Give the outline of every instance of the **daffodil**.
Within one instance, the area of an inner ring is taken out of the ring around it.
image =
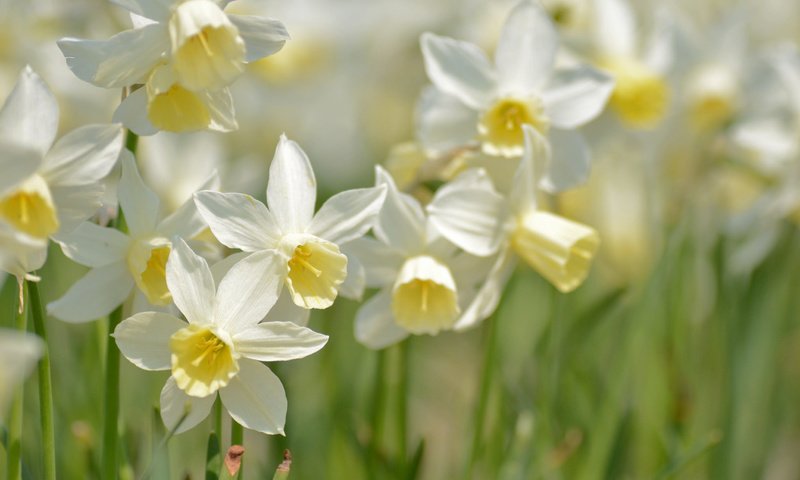
[[[369,230],[382,205],[385,195],[385,187],[354,189],[338,193],[325,202],[315,215],[316,181],[309,159],[298,144],[282,136],[278,145],[271,165],[266,195],[268,207],[246,194],[203,191],[195,194],[195,200],[199,211],[221,243],[248,252],[276,250],[282,258],[281,278],[285,281],[287,292],[294,304],[305,309],[324,309],[332,304],[348,275],[348,257],[340,251],[340,245],[363,235]]]
[[[127,299],[135,286],[151,305],[164,307],[172,304],[172,296],[167,287],[166,276],[166,266],[172,247],[172,237],[192,238],[205,228],[192,200],[188,201],[178,210],[159,221],[160,205],[158,197],[142,182],[132,156],[128,153],[122,160],[122,175],[118,189],[119,203],[127,224],[128,234],[91,223],[85,222],[69,235],[61,236],[56,239],[66,256],[78,263],[93,268],[90,272],[74,284],[63,297],[48,305],[48,312],[59,319],[70,322],[86,322],[108,314]]]
[[[123,133],[120,125],[89,125],[76,129],[54,142],[58,127],[58,105],[53,95],[41,79],[29,66],[21,72],[15,87],[0,110],[0,228],[17,246],[39,244],[41,249],[12,249],[20,255],[12,255],[0,267],[19,276],[42,266],[46,258],[45,244],[49,237],[70,232],[82,221],[91,216],[100,205],[103,188],[99,181],[105,177],[114,166],[122,148]]]
[[[473,44],[427,33],[422,35],[421,44],[427,73],[436,88],[425,91],[420,101],[418,117],[418,137],[427,148],[437,152],[445,152],[463,146],[478,145],[484,153],[495,156],[518,157],[523,153],[523,125],[530,125],[553,144],[553,158],[543,179],[543,186],[552,191],[567,189],[585,180],[589,171],[589,153],[583,137],[574,130],[599,115],[608,100],[614,84],[609,76],[585,65],[559,70],[553,70],[559,45],[557,31],[545,11],[533,1],[523,0],[512,9],[504,26],[495,54],[495,64],[491,65],[481,50]]]
[[[40,338],[31,334],[10,330],[0,329],[0,420],[4,417],[5,411],[12,394],[20,383],[27,377],[44,351],[44,345]]]
[[[164,1],[140,0],[119,0],[114,2],[131,12],[135,28],[118,34],[107,40],[100,41],[65,38],[58,42],[70,68],[79,78],[100,87],[113,88],[140,86],[122,102],[114,116],[140,135],[149,135],[158,130],[181,131],[208,129],[226,131],[236,129],[236,124],[228,86],[243,72],[246,64],[272,54],[281,49],[288,37],[283,24],[275,20],[256,16],[227,14],[224,10],[227,0],[186,0]]]
[[[181,239],[177,239],[167,264],[167,284],[177,306],[187,321],[156,311],[139,313],[121,322],[114,331],[114,337],[123,355],[140,368],[157,371],[170,371],[171,375],[161,392],[161,415],[167,427],[179,433],[192,428],[207,416],[219,392],[222,402],[235,421],[248,428],[270,434],[284,434],[287,401],[281,381],[261,362],[282,361],[305,357],[321,349],[327,341],[328,337],[289,322],[260,322],[274,305],[282,288],[282,262],[274,251],[262,251],[251,255],[234,265],[217,285],[205,260],[196,255]]]
[[[467,252],[480,256],[493,255],[502,250],[498,263],[509,262],[506,258],[511,252],[521,258],[562,292],[570,292],[579,286],[587,276],[594,255],[599,245],[599,237],[594,229],[549,212],[542,206],[537,187],[542,165],[549,155],[547,143],[535,129],[525,125],[526,149],[515,178],[515,182],[508,198],[497,193],[486,175],[479,170],[468,171],[439,190],[427,208],[433,225],[441,231],[444,236]],[[508,267],[498,267],[494,268],[497,276],[507,274]]]
[[[484,259],[462,252],[452,243],[443,238],[429,223],[421,206],[412,196],[399,192],[391,176],[380,167],[376,167],[376,183],[387,187],[386,199],[373,229],[377,239],[365,237],[351,241],[344,247],[351,258],[357,258],[364,271],[366,286],[381,289],[365,303],[356,314],[355,333],[357,340],[371,348],[383,348],[399,341],[411,334],[436,334],[442,331],[458,329],[465,318],[489,315],[485,308],[486,295],[476,295],[494,259]]]

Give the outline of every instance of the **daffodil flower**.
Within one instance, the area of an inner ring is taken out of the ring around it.
[[[128,234],[87,222],[80,225],[73,233],[56,238],[66,256],[78,263],[93,268],[90,272],[74,284],[63,297],[48,305],[48,312],[59,319],[70,322],[86,322],[106,315],[128,298],[135,286],[144,296],[149,304],[163,307],[171,304],[172,298],[166,282],[166,264],[172,248],[172,237],[177,236],[189,239],[201,232],[205,227],[192,201],[188,201],[179,209],[159,222],[160,203],[157,195],[144,184],[138,172],[132,155],[128,153],[122,159],[122,175],[118,188],[119,203],[127,223]]]
[[[587,276],[594,255],[599,245],[599,237],[594,229],[546,211],[541,206],[537,187],[541,166],[534,167],[534,158],[540,165],[546,162],[549,155],[547,143],[535,129],[525,125],[526,148],[508,198],[497,193],[486,175],[478,170],[469,171],[439,190],[427,208],[432,223],[444,236],[464,250],[478,256],[494,255],[501,250],[498,262],[507,265],[494,267],[494,272],[498,278],[508,274],[510,260],[506,257],[512,253],[520,257],[562,292],[569,292],[578,287]],[[493,280],[487,283],[503,286],[501,281]]]
[[[250,429],[269,434],[284,434],[287,400],[281,381],[262,362],[282,361],[306,357],[326,345],[328,337],[288,322],[271,322],[259,323],[274,305],[282,288],[282,263],[274,251],[262,251],[251,255],[234,265],[217,286],[205,260],[197,255],[180,239],[176,240],[166,266],[167,284],[177,306],[187,321],[168,314],[153,312],[139,313],[121,322],[114,331],[114,337],[123,355],[139,368],[154,371],[172,371],[161,393],[161,415],[167,427],[179,433],[194,427],[207,416],[219,392],[222,403],[235,421]]]
[[[294,304],[305,309],[324,309],[332,304],[348,275],[348,257],[340,251],[340,245],[364,235],[370,228],[385,198],[385,187],[354,189],[338,193],[325,202],[315,215],[316,181],[309,159],[298,144],[282,136],[271,164],[266,195],[268,207],[246,194],[202,191],[195,194],[195,200],[199,211],[219,241],[229,247],[248,252],[276,250],[282,259],[281,277]]]
[[[487,314],[484,305],[485,296],[476,296],[479,286],[485,278],[493,259],[482,259],[462,252],[452,243],[443,238],[429,223],[421,206],[412,196],[399,192],[391,176],[380,167],[376,167],[376,183],[387,187],[386,199],[373,229],[377,239],[365,237],[351,241],[344,247],[350,257],[357,258],[364,271],[366,286],[381,289],[365,303],[356,314],[355,335],[358,341],[371,348],[383,348],[399,341],[411,334],[436,334],[441,331],[458,329],[463,319]]]
[[[115,114],[116,118],[140,135],[150,135],[158,130],[183,131],[206,129],[229,131],[237,128],[228,86],[243,72],[246,64],[272,54],[281,49],[288,37],[285,27],[279,21],[255,16],[226,14],[223,9],[228,2],[217,0],[116,0],[115,3],[130,11],[136,28],[118,34],[107,40],[100,41],[65,38],[58,42],[70,68],[79,78],[100,87],[117,88],[144,85],[125,98]]]
[[[523,153],[523,125],[531,125],[553,144],[554,156],[543,179],[543,186],[551,191],[566,189],[584,181],[589,173],[589,150],[582,136],[574,130],[600,114],[613,88],[613,80],[607,75],[584,65],[554,72],[554,65],[559,43],[557,32],[545,11],[533,1],[523,0],[512,9],[504,26],[495,54],[495,66],[491,65],[482,51],[473,44],[427,33],[422,35],[421,44],[427,73],[436,88],[425,91],[420,102],[418,116],[418,137],[427,148],[440,152],[477,144],[484,153],[496,156],[517,157]]]
[[[0,329],[0,421],[4,416],[8,403],[16,388],[29,374],[44,351],[44,345],[40,338],[31,334],[10,330]]]
[[[15,87],[0,110],[0,216],[0,229],[18,245],[30,245],[38,242],[42,248],[20,250],[0,267],[19,276],[39,268],[46,259],[45,243],[49,237],[70,232],[81,222],[91,216],[99,207],[103,189],[99,181],[107,175],[115,164],[123,145],[123,133],[120,125],[89,125],[76,129],[54,142],[57,132],[59,115],[57,102],[51,92],[41,79],[29,66],[21,72]]]

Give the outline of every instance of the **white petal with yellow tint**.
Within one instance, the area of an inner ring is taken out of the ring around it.
[[[167,264],[171,249],[171,243],[167,238],[158,236],[149,236],[142,238],[137,238],[132,244],[127,255],[127,261],[130,272],[139,290],[146,295],[148,302],[153,305],[162,306],[169,305],[173,300],[167,284],[166,273]]]
[[[68,291],[59,299],[47,305],[48,314],[67,322],[76,323],[88,322],[107,315],[129,297],[134,283],[124,263],[119,262],[93,269],[72,285]]]
[[[245,45],[236,27],[216,4],[209,0],[189,0],[178,4],[172,13],[169,23],[169,32],[172,45],[172,60],[179,82],[187,88],[194,91],[207,90],[218,90],[227,86],[244,71]]]
[[[162,65],[154,70],[150,76],[145,87],[147,92],[147,117],[150,123],[159,129],[174,132],[187,132],[208,129],[211,124],[211,113],[207,104],[207,96],[205,92],[197,92],[187,89],[183,84],[179,83],[172,68],[168,65]]]
[[[225,193],[210,191],[201,191],[194,194],[194,198],[200,214],[208,224],[215,237],[224,245],[246,251],[253,251],[272,248],[276,246],[282,234],[271,212],[260,202],[249,195],[238,193]]]
[[[412,333],[418,334],[422,333],[435,334],[442,330],[452,328],[460,312],[458,301],[458,294],[454,278],[447,265],[431,256],[421,255],[407,259],[398,275],[393,288],[391,309],[397,324]]]
[[[82,265],[93,267],[100,267],[114,262],[118,262],[124,259],[131,244],[131,239],[116,229],[102,227],[90,222],[84,222],[68,234],[59,236],[53,240],[59,243],[64,254],[72,260]]]
[[[186,322],[168,314],[157,312],[142,312],[124,320],[114,329],[113,336],[121,352],[127,359],[140,368],[154,371],[171,369],[171,352],[169,346],[170,339],[175,332],[187,326]]]
[[[39,76],[27,65],[19,75],[16,85],[5,101],[0,112],[0,138],[22,145],[36,151],[42,156],[49,150],[55,138],[58,129],[59,113],[57,101],[48,87]]]
[[[549,77],[552,70],[559,45],[558,33],[547,13],[539,4],[532,1],[525,0],[518,3],[510,12],[502,31],[495,53],[495,61],[498,73],[500,88],[505,93],[516,94],[533,92],[539,89]]]
[[[466,105],[476,110],[480,110],[487,105],[495,93],[496,85],[496,76],[493,68],[483,52],[474,44],[436,35],[429,33],[424,33],[420,39],[426,71],[431,82],[443,92],[456,97]]]
[[[215,307],[216,287],[211,272],[205,259],[195,254],[181,238],[174,238],[171,253],[167,263],[166,280],[174,302],[190,323],[203,324],[211,323],[213,312]]]
[[[322,348],[328,342],[328,337],[291,322],[264,322],[241,330],[232,337],[237,352],[249,359],[265,362],[282,361],[303,358],[314,353]]]
[[[324,309],[331,306],[338,294],[338,287],[343,283],[347,273],[347,257],[341,253],[337,245],[312,235],[287,235],[281,240],[280,252],[287,260],[288,273],[286,275],[286,284],[296,305],[306,308]]]
[[[147,107],[148,107],[147,88],[141,87],[124,98],[113,114],[112,119],[113,123],[121,123],[138,135],[143,136],[154,135],[159,130],[149,121]]]
[[[548,117],[554,127],[565,129],[574,129],[597,117],[603,110],[614,88],[614,79],[605,73],[590,67],[584,65],[556,72],[550,82],[552,87],[545,90],[542,96]]]
[[[238,129],[238,124],[235,117],[235,111],[232,96],[228,87],[217,91],[204,91],[201,97],[210,116],[209,130],[224,132],[234,131]]]
[[[364,303],[357,311],[354,326],[356,339],[361,343],[372,349],[381,349],[401,341],[409,335],[408,331],[400,326],[395,322],[391,307],[392,297],[390,288],[380,291]]]
[[[78,128],[65,135],[58,140],[44,158],[41,173],[49,184],[69,186],[82,185],[97,182],[106,177],[115,165],[123,147],[124,134],[120,125],[87,125]]]
[[[167,51],[169,47],[169,39],[167,30],[163,24],[152,24],[139,28],[121,32],[106,40],[89,40],[70,38],[63,38],[57,42],[71,71],[80,79],[99,87],[108,88],[119,88],[143,82],[144,79]]]
[[[418,202],[411,197],[398,191],[393,179],[381,166],[375,166],[376,185],[386,185],[388,189],[386,198],[374,228],[375,235],[384,243],[402,251],[417,251],[423,248],[425,240],[425,227],[426,221],[424,213]]]
[[[213,325],[190,324],[177,331],[170,337],[169,346],[171,353],[171,371],[178,387],[182,389],[186,394],[195,397],[205,397],[214,393],[227,385],[239,373],[238,354],[235,350],[228,332]]]
[[[173,378],[169,377],[160,394],[160,407],[162,419],[168,431],[174,430],[176,434],[182,433],[192,428],[204,420],[210,412],[217,395],[210,395],[203,398],[193,397],[188,395],[179,388]]]
[[[42,157],[40,153],[32,147],[28,147],[12,141],[0,139],[0,169],[3,173],[0,177],[0,197],[12,190],[17,188],[19,184],[32,175],[37,172],[42,162]]]
[[[157,223],[160,205],[157,195],[145,185],[139,174],[133,157],[126,149],[121,160],[122,166],[122,173],[118,188],[119,204],[124,213],[127,226],[131,236],[136,237],[153,232]]]
[[[290,37],[284,25],[280,21],[269,18],[249,15],[241,15],[227,14],[228,18],[238,29],[240,36],[244,40],[246,48],[246,61],[252,62],[273,54],[279,51]]]
[[[599,245],[599,236],[594,229],[548,212],[532,211],[520,218],[518,225],[512,236],[512,246],[515,253],[521,257],[532,267],[562,292],[570,292],[579,286],[587,276],[595,253]]]
[[[279,378],[267,367],[255,361],[249,360],[242,360],[239,374],[232,380],[228,386],[220,391],[220,396],[223,404],[235,421],[247,428],[268,434],[279,434],[284,435],[284,429],[287,407],[287,401],[285,391]]]
[[[352,189],[335,194],[327,200],[313,218],[307,229],[308,233],[337,244],[341,244],[363,236],[372,226],[384,202],[387,189],[385,185],[371,188]]]
[[[34,174],[19,184],[17,189],[8,193],[0,199],[0,219],[27,235],[39,238],[46,238],[57,233],[60,226],[55,204],[46,180],[38,174]]]
[[[234,335],[241,330],[257,324],[262,320],[278,299],[287,267],[276,252],[269,249],[251,254],[234,265],[227,273],[218,286],[216,304],[214,310],[214,323]]]
[[[288,139],[285,135],[281,135],[269,171],[269,176],[267,190],[267,204],[277,223],[282,230],[287,233],[299,233],[304,231],[314,216],[317,184],[311,164],[307,156],[297,143]]]

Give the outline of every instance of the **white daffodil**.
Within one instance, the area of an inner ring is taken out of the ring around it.
[[[235,421],[248,428],[267,434],[284,434],[287,399],[281,382],[262,362],[282,361],[306,357],[326,345],[328,337],[288,322],[259,322],[275,304],[282,287],[283,262],[274,251],[262,251],[249,256],[233,266],[217,286],[206,261],[196,255],[181,239],[177,239],[166,266],[167,284],[177,306],[187,321],[159,312],[139,313],[121,322],[114,331],[114,337],[123,355],[140,368],[153,371],[170,370],[171,374],[161,393],[161,415],[167,427],[179,433],[190,429],[206,418],[219,392],[222,403]]]
[[[557,32],[546,12],[534,2],[525,0],[515,6],[509,14],[497,47],[494,67],[476,45],[427,33],[422,35],[421,44],[427,73],[436,88],[427,90],[421,98],[418,115],[418,136],[424,146],[438,152],[445,152],[467,145],[479,144],[483,153],[516,158],[523,153],[523,125],[531,125],[553,144],[554,156],[543,179],[543,187],[551,191],[563,190],[585,181],[589,171],[589,150],[583,138],[575,129],[596,117],[603,109],[613,88],[613,80],[607,75],[585,65],[554,72],[555,59],[559,44]]]
[[[44,345],[40,338],[31,334],[10,330],[0,329],[0,421],[4,416],[10,398],[17,387],[29,374],[44,351]]]
[[[226,14],[223,9],[229,2],[222,0],[116,0],[115,3],[130,11],[136,28],[118,34],[107,40],[100,41],[65,38],[58,42],[70,68],[79,78],[100,87],[117,88],[144,85],[125,98],[114,116],[140,135],[150,135],[157,130],[182,131],[206,129],[225,131],[236,129],[236,124],[228,86],[242,73],[246,64],[277,52],[289,37],[282,23],[272,19],[254,16]]]
[[[165,275],[166,264],[172,248],[172,237],[191,238],[206,228],[191,199],[175,212],[159,221],[160,203],[157,196],[141,181],[133,158],[129,153],[122,158],[122,175],[118,189],[119,203],[127,225],[128,234],[112,229],[85,222],[70,234],[56,238],[66,256],[78,263],[93,268],[90,272],[74,284],[63,297],[47,305],[49,314],[67,322],[86,322],[106,315],[128,298],[135,285],[150,304],[163,307],[171,304],[172,296],[168,289]]]
[[[534,128],[525,125],[526,148],[508,199],[497,193],[489,180],[481,171],[469,171],[439,190],[427,208],[433,225],[448,239],[466,251],[475,255],[486,256],[495,254],[500,250],[509,250],[520,257],[562,292],[570,292],[579,286],[586,277],[599,244],[599,238],[594,229],[546,211],[542,208],[537,187],[542,165],[549,155],[547,142]],[[502,262],[507,254],[501,254],[497,262]],[[505,269],[497,267],[496,271],[499,276]]]
[[[350,258],[357,258],[364,270],[366,286],[381,289],[361,307],[356,315],[355,334],[358,341],[371,348],[383,348],[399,341],[411,334],[436,334],[444,330],[460,329],[464,323],[471,324],[491,313],[484,308],[485,295],[477,295],[479,286],[484,279],[493,259],[482,259],[462,252],[430,226],[421,205],[412,197],[400,192],[391,176],[380,167],[376,167],[376,183],[387,187],[386,199],[374,227],[375,239],[363,237],[350,242],[344,247]]]
[[[195,200],[199,211],[221,244],[247,252],[277,250],[284,262],[281,277],[294,304],[305,309],[324,309],[332,304],[348,276],[348,258],[340,250],[340,245],[364,235],[370,228],[385,198],[385,187],[380,187],[349,190],[333,195],[315,215],[316,181],[309,159],[298,144],[281,135],[271,166],[266,194],[268,207],[246,194],[204,191],[196,193]]]
[[[41,78],[27,66],[21,73],[15,87],[0,110],[0,208],[0,229],[18,245],[46,244],[48,237],[69,232],[99,209],[103,188],[98,182],[109,173],[115,164],[123,145],[123,131],[119,125],[89,125],[76,129],[54,142],[57,133],[59,116],[57,102]],[[24,249],[0,267],[18,276],[42,266],[46,257],[46,248],[32,250]]]

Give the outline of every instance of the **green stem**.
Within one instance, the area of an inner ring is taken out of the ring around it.
[[[410,337],[399,344],[398,373],[397,396],[398,396],[397,419],[397,428],[398,456],[400,464],[399,471],[404,471],[407,465],[407,448],[408,402],[409,368],[408,370]]]
[[[375,478],[380,476],[381,441],[384,427],[383,415],[383,411],[385,407],[386,397],[384,386],[384,380],[386,375],[387,355],[387,350],[383,349],[377,352],[377,362],[375,370],[374,385],[374,389],[372,393],[371,432],[369,447],[369,456],[367,464],[370,470],[370,478]]]
[[[472,441],[465,476],[464,478],[469,479],[473,477],[474,468],[479,456],[487,407],[495,368],[497,326],[498,316],[494,314],[486,320],[487,326],[486,350],[481,375],[480,392],[475,417],[475,421]]]
[[[44,480],[56,480],[55,434],[54,429],[52,383],[49,351],[46,347],[38,366],[38,377],[40,401],[40,413],[42,433],[42,449],[44,460]],[[37,283],[26,280],[30,303],[30,308],[36,333],[46,345],[47,339],[45,321]]]
[[[120,353],[115,341],[111,335],[121,320],[123,306],[119,305],[108,317],[108,336],[106,342],[105,380],[104,403],[103,430],[102,461],[102,479],[116,479],[118,474],[117,456],[119,404],[119,381]]]
[[[7,460],[7,478],[10,480],[19,480],[21,477],[21,444],[22,440],[24,393],[24,385],[20,385],[17,390],[14,397],[9,418],[8,427]],[[19,299],[18,304],[15,309],[15,328],[21,332],[25,332],[27,327],[26,305],[28,296],[26,285],[23,281],[19,281]]]
[[[128,129],[127,133],[125,143],[126,148],[132,152],[135,156],[137,150],[138,144],[138,139],[139,139],[138,135]]]
[[[232,419],[231,424],[231,445],[237,445],[244,446],[243,435],[244,434],[242,425]],[[237,478],[243,478],[244,458],[242,458],[242,462],[238,472]]]

